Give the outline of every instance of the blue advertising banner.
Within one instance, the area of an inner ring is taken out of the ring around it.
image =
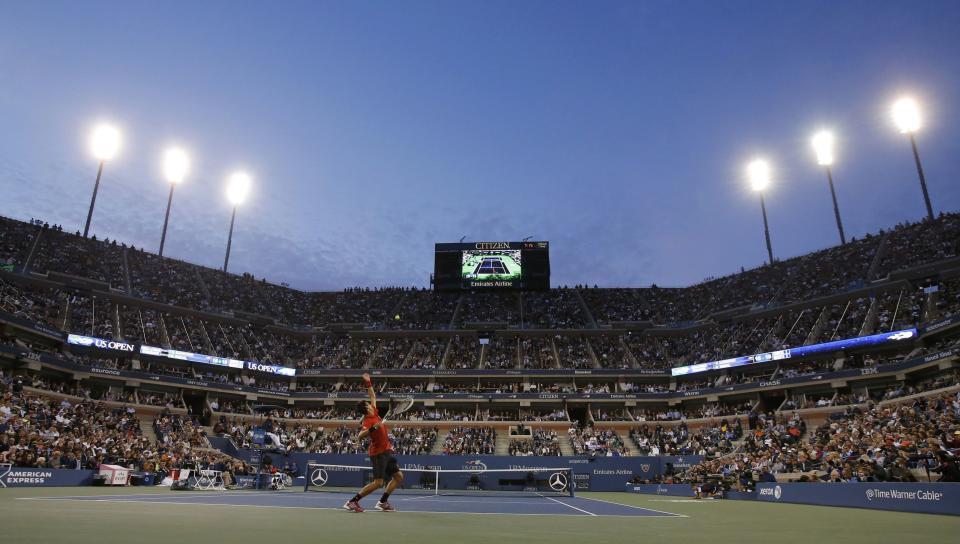
[[[253,361],[244,361],[235,359],[162,348],[153,346],[141,345],[139,352],[143,355],[217,366],[239,369],[244,369],[285,376],[294,376],[296,371],[294,368],[285,367],[261,363]]]
[[[40,322],[35,322],[15,315],[4,310],[0,310],[0,323],[7,323],[15,327],[37,333],[46,335],[61,340],[64,338],[64,333],[45,324]]]
[[[960,325],[960,315],[954,315],[949,317],[928,323],[920,328],[920,334],[923,336],[928,334],[941,332],[955,327]]]
[[[700,462],[700,456],[628,457],[584,457],[497,456],[489,455],[467,456],[454,456],[432,455],[412,456],[396,455],[400,469],[483,470],[493,469],[536,470],[559,468],[568,468],[572,470],[578,490],[613,491],[623,491],[625,483],[634,478],[649,479],[661,474],[670,467],[676,470],[682,470]],[[264,451],[264,455],[270,455],[275,465],[281,465],[289,459],[296,463],[299,468],[299,475],[310,477],[305,472],[308,463],[316,463],[362,467],[366,470],[372,465],[369,456],[363,455],[293,453],[286,457]],[[252,450],[238,450],[235,456],[250,463]],[[350,476],[350,471],[346,471],[345,481],[354,481]]]
[[[936,514],[960,515],[960,484],[950,483],[758,483],[753,493],[730,492],[726,498],[736,500],[751,500],[842,507],[850,507]],[[656,495],[687,497],[696,496],[690,484],[655,484],[635,485],[627,484],[625,488],[627,492]]]
[[[112,350],[131,353],[135,352],[135,348],[134,344],[94,337],[72,334],[68,334],[67,339],[67,344],[83,347],[94,348],[104,350]]]
[[[54,487],[89,485],[93,482],[94,471],[88,470],[45,469],[14,467],[8,464],[0,464],[0,488],[27,487]]]
[[[882,373],[902,371],[955,355],[960,349],[954,348],[916,358],[870,368],[862,368],[726,386],[718,388],[708,388],[678,392],[648,393],[584,393],[580,394],[536,393],[422,393],[411,395],[419,399],[459,401],[484,401],[497,399],[538,400],[564,400],[568,399],[595,400],[662,400],[703,396],[709,394],[720,394],[762,388],[773,388],[788,385],[872,375]],[[364,393],[348,393],[292,392],[250,387],[207,380],[145,373],[87,366],[46,354],[34,352],[11,346],[0,346],[0,353],[19,358],[38,361],[48,365],[79,371],[117,377],[127,377],[167,384],[186,385],[239,393],[251,393],[301,399],[331,399],[350,400],[364,398]]]
[[[960,484],[952,483],[806,483],[756,484],[755,500],[770,502],[797,503],[816,505],[850,507],[923,513],[960,515]]]
[[[709,371],[777,361],[819,353],[836,351],[914,339],[919,335],[916,328],[901,330],[804,346],[753,355],[743,356],[717,361],[713,361],[678,367],[671,369],[671,375],[679,376]]]
[[[626,491],[641,494],[648,494],[668,496],[687,497],[694,497],[695,495],[691,484],[626,484]]]

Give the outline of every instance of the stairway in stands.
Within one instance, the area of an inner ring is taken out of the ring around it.
[[[142,415],[138,417],[140,424],[140,428],[144,436],[151,440],[152,444],[158,442],[158,437],[154,429],[153,424],[154,418],[148,415],[144,416]]]
[[[495,444],[495,455],[500,455],[504,456],[509,455],[509,448],[511,440],[509,435],[509,431],[502,431],[504,432],[499,432]]]
[[[437,439],[430,453],[432,455],[442,455],[443,453],[444,444],[448,434],[447,430],[441,430],[438,434]]]
[[[566,431],[558,431],[558,441],[561,452],[563,456],[576,456],[575,452],[570,442],[569,436]]]
[[[630,456],[640,456],[644,455],[639,449],[633,439],[630,437],[629,432],[622,431],[618,431],[619,436],[625,445],[628,451]]]

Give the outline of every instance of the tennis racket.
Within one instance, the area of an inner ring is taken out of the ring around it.
[[[411,396],[405,396],[403,397],[396,397],[391,399],[391,408],[381,419],[381,424],[389,419],[392,420],[398,416],[408,411],[414,404],[414,398]]]

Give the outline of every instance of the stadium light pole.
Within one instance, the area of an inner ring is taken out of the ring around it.
[[[918,104],[912,98],[904,97],[895,102],[892,108],[892,114],[894,122],[901,133],[908,134],[912,148],[913,153],[926,208],[927,214],[927,218],[932,221],[934,217],[931,203],[926,184],[923,170],[914,134],[920,127],[920,113]]]
[[[189,168],[189,159],[186,153],[182,149],[176,148],[172,148],[165,151],[164,162],[164,174],[166,179],[170,185],[170,189],[168,199],[158,255],[162,257],[163,253],[173,195],[175,186],[182,183]]]
[[[770,181],[770,168],[768,163],[761,159],[757,159],[749,163],[747,170],[750,183],[753,190],[759,193],[764,226],[764,231],[769,260],[769,264],[772,265],[774,260],[773,256],[764,197],[764,192],[769,185]]]
[[[117,129],[109,125],[104,124],[96,127],[93,132],[91,138],[91,149],[95,158],[99,159],[99,166],[83,235],[85,239],[88,236],[100,182],[105,162],[112,159],[115,155],[119,148],[120,142],[120,134]]]
[[[816,153],[818,164],[825,167],[832,199],[836,222],[842,246],[846,242],[843,228],[833,181],[831,167],[834,161],[834,138],[832,133],[824,130],[818,133],[813,137],[812,144]]]
[[[251,184],[251,178],[246,173],[240,172],[236,172],[229,178],[227,190],[227,195],[228,199],[233,205],[229,232],[223,271],[227,272],[232,242],[232,236],[237,208],[245,200]]]

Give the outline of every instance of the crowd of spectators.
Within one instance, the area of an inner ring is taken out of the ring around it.
[[[438,292],[430,290],[412,290],[405,293],[398,306],[394,315],[387,320],[389,328],[407,330],[437,330],[450,328],[452,319],[459,300],[458,294]]]
[[[513,292],[469,292],[462,295],[457,320],[458,324],[471,323],[505,323],[509,325],[518,325],[521,313],[519,295]]]
[[[609,407],[605,408],[597,408],[592,411],[592,414],[594,421],[600,421],[604,422],[609,421],[626,421],[631,419],[626,408],[624,407]]]
[[[22,266],[27,260],[29,251],[38,232],[44,228],[44,223],[34,219],[26,223],[0,216],[0,266],[12,268]],[[50,228],[47,223],[46,228]]]
[[[184,408],[184,404],[179,394],[167,392],[153,392],[141,390],[136,394],[136,399],[139,404],[154,406],[162,406],[170,409],[175,408]]]
[[[916,469],[944,481],[960,481],[960,470],[957,466],[957,456],[960,452],[960,393],[947,393],[920,397],[900,403],[858,405],[833,413],[825,423],[808,433],[805,422],[798,415],[786,416],[759,415],[745,441],[742,450],[735,455],[706,461],[688,471],[687,479],[703,479],[709,474],[725,474],[748,484],[754,474],[794,473],[800,475],[799,480],[807,482],[841,482],[916,481]]]
[[[39,272],[54,271],[87,278],[105,283],[122,290],[126,289],[122,254],[127,247],[114,240],[105,239],[99,242],[96,237],[84,238],[78,232],[74,234],[64,232],[61,227],[54,226],[43,230],[30,265],[30,269]]]
[[[409,359],[406,367],[412,369],[432,369],[437,368],[441,365],[446,347],[446,343],[428,338],[421,338],[415,342],[409,355]]]
[[[462,296],[408,288],[354,288],[332,293],[305,293],[246,274],[234,275],[148,253],[112,240],[101,240],[64,232],[62,228],[35,221],[25,223],[4,218],[0,222],[0,258],[4,264],[26,265],[35,272],[57,271],[108,283],[114,288],[143,298],[198,310],[237,311],[266,316],[291,325],[350,323],[413,330],[448,328],[456,315],[456,323],[501,323],[528,328],[579,328],[593,324],[590,315],[600,323],[616,321],[649,321],[662,324],[690,323],[716,312],[755,305],[768,306],[810,299],[865,285],[867,281],[884,277],[890,272],[957,256],[960,214],[943,214],[931,221],[906,224],[838,246],[718,278],[712,278],[688,288],[599,289],[582,286],[530,293],[467,293]],[[739,343],[752,344],[768,335],[750,337],[751,327],[746,327],[719,348],[736,350]],[[849,316],[849,330],[843,322],[844,334],[849,334],[862,314],[859,305]],[[35,244],[30,263],[25,262]]]
[[[496,369],[503,370],[516,368],[517,364],[517,351],[518,343],[516,339],[510,338],[491,338],[484,351],[484,356],[483,367],[489,369]]]
[[[443,443],[442,450],[443,455],[492,455],[496,453],[496,431],[489,427],[455,427],[450,430]]]
[[[599,336],[593,336],[589,338],[589,342],[595,355],[600,367],[604,368],[629,369],[634,367],[634,362],[628,349],[619,336],[612,336],[604,334]]]
[[[549,421],[568,421],[569,419],[565,409],[559,408],[548,410],[539,410],[523,408],[520,411],[520,421],[534,421],[538,422]]]
[[[438,438],[439,429],[435,427],[431,428],[419,427],[402,427],[398,426],[390,428],[390,435],[392,447],[394,452],[399,455],[425,455],[431,453]]]
[[[245,400],[231,399],[220,397],[211,397],[209,400],[210,411],[223,413],[242,414],[249,414],[250,410]]]
[[[6,281],[0,276],[0,310],[29,321],[59,329],[66,329],[66,310],[69,296],[66,292],[50,289],[27,289]]]
[[[551,338],[547,337],[522,338],[520,342],[521,354],[521,367],[527,369],[544,369],[559,368],[558,363],[555,357]]]
[[[52,468],[97,469],[102,464],[117,464],[139,468],[155,453],[152,443],[142,435],[138,420],[132,407],[111,407],[97,402],[60,400],[10,391],[4,394],[0,400],[0,462],[23,467]]]
[[[514,456],[558,456],[562,455],[559,441],[560,439],[556,431],[536,428],[532,430],[532,435],[530,439],[515,439],[511,440],[508,451],[509,455]]]
[[[613,429],[601,429],[591,426],[572,425],[568,431],[568,438],[575,454],[580,455],[609,456],[620,456],[629,455],[629,451],[623,441]]]
[[[480,353],[479,344],[475,338],[463,337],[458,335],[452,338],[447,349],[445,368],[452,369],[468,369],[477,368]]]
[[[659,425],[654,426],[644,425],[630,430],[630,437],[641,455],[700,455],[710,459],[735,451],[735,443],[743,437],[744,433],[743,425],[740,419],[735,419],[732,423],[726,419],[722,419],[708,426],[702,426],[692,433],[684,422],[671,427]]]
[[[191,463],[196,463],[201,456],[200,450],[208,445],[204,433],[191,418],[163,411],[153,421],[158,440],[154,442],[144,435],[135,408],[130,405],[100,402],[88,398],[52,397],[24,392],[21,380],[15,381],[0,374],[0,463],[9,463],[15,466],[39,468],[97,469],[103,464],[115,464],[135,470],[164,473]],[[34,380],[32,386],[50,386],[51,391],[57,389],[56,384]],[[59,391],[69,395],[87,393],[80,388]]]
[[[943,388],[960,385],[960,370],[954,370],[914,382],[898,382],[885,388],[870,392],[870,397],[877,401],[890,400],[902,397],[915,395]],[[862,395],[858,398],[863,399],[859,404],[867,401],[867,395]],[[837,405],[842,404],[838,402]]]
[[[401,416],[401,419],[409,421],[477,421],[476,409],[472,407],[429,407],[420,409],[412,409]]]
[[[559,288],[547,291],[528,292],[522,297],[523,305],[523,324],[524,328],[545,329],[565,329],[582,328],[586,325],[587,321],[583,307],[575,290]]]
[[[942,213],[933,221],[926,221],[899,224],[889,231],[882,257],[873,278],[882,278],[891,272],[953,257],[960,255],[960,238],[957,233],[960,229],[960,213]]]
[[[571,368],[582,369],[593,368],[595,364],[588,350],[586,338],[579,336],[575,337],[562,335],[556,335],[553,339],[562,368]]]

